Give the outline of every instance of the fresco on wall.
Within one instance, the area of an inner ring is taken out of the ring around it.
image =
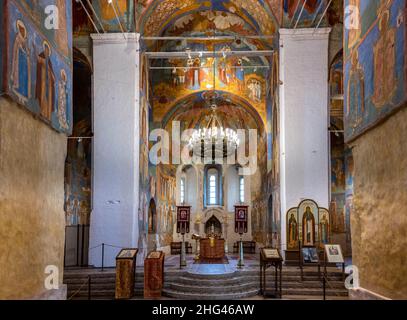
[[[332,149],[331,156],[331,204],[330,208],[331,216],[331,229],[333,233],[345,233],[345,187],[346,183],[344,147],[343,140],[337,138],[332,137],[331,140]]]
[[[168,69],[160,70],[154,70],[153,87],[154,121],[161,121],[163,116],[171,109],[175,102],[182,100],[192,93],[207,90],[221,90],[242,97],[250,103],[262,117],[264,124],[267,123],[266,101],[268,88],[267,81],[269,70],[261,67],[256,68],[256,66],[263,66],[264,62],[260,58],[234,57],[219,58],[215,60],[212,58],[201,58],[198,57],[189,59],[173,59],[163,62]],[[212,51],[213,47],[202,44],[192,51]],[[216,51],[223,51],[227,52],[233,50],[227,45],[214,46]]]
[[[69,139],[65,167],[65,202],[64,207],[66,215],[66,226],[81,224],[85,225],[90,223],[91,204],[91,164],[92,160],[91,156],[92,152],[92,108],[91,85],[92,70],[86,57],[78,50],[74,48],[74,63],[73,99],[75,106],[75,110],[73,120],[73,130],[72,135],[76,137],[84,137],[81,139]]]
[[[149,102],[147,92],[146,65],[146,61],[144,56],[141,56],[140,71],[140,92],[140,112],[139,116],[140,122],[140,136],[139,141],[140,145],[139,166],[139,201],[138,220],[139,234],[138,247],[140,250],[140,255],[144,258],[148,252],[148,244],[147,240],[149,215],[149,206],[150,200],[155,198],[156,180],[154,175],[155,171],[150,170],[149,155],[149,141],[148,137],[150,128],[151,113],[151,106]]]
[[[141,7],[141,15],[140,24],[141,32],[145,35],[155,35],[162,34],[164,30],[176,20],[183,16],[198,11],[214,11],[223,12],[216,20],[220,23],[229,23],[222,18],[225,17],[223,13],[230,13],[236,17],[240,17],[255,30],[262,34],[271,35],[276,31],[276,27],[281,16],[281,9],[280,0],[262,1],[228,0],[230,1],[218,0],[203,1],[199,0],[187,0],[180,2],[176,0],[168,0],[164,1],[144,1],[145,5]]]
[[[66,215],[66,225],[86,225],[90,224],[91,203],[91,140],[87,139],[83,140],[68,140],[68,152],[65,167],[65,202],[64,207]],[[89,125],[90,119],[84,119],[77,123],[74,130],[74,133],[82,136],[90,135],[91,129]]]
[[[351,224],[350,222],[351,216],[353,212],[353,205],[354,183],[354,163],[352,151],[351,149],[345,149],[345,170],[346,174],[345,201],[345,214],[346,236],[347,254],[350,255],[351,251],[351,232],[350,228]]]
[[[347,141],[354,139],[376,124],[399,107],[406,103],[407,99],[406,82],[407,82],[406,65],[406,0],[388,0],[356,1],[346,0],[346,5],[352,4],[359,8],[361,22],[358,28],[345,31],[345,120],[345,137]]]
[[[157,167],[157,202],[158,228],[157,232],[159,235],[160,246],[166,246],[171,244],[174,224],[175,223],[176,201],[176,168],[173,166],[165,166],[161,165]]]
[[[134,30],[134,5],[135,1],[123,0],[108,1],[98,0],[93,0],[92,3],[104,29],[107,32],[121,32],[123,27],[123,32],[130,32]],[[101,28],[98,23],[98,28]]]
[[[62,1],[15,1],[9,0],[5,3],[3,17],[7,23],[5,26],[6,36],[4,47],[5,58],[3,67],[5,76],[3,86],[7,94],[17,102],[25,107],[58,131],[69,134],[72,129],[72,57],[71,49],[72,41],[72,33],[68,31],[71,24],[71,5]],[[59,7],[59,30],[47,30],[43,22],[45,18],[44,12],[46,5],[54,4]]]
[[[284,26],[289,27],[294,27],[297,22],[297,19],[299,19],[298,23],[298,27],[311,27],[312,23],[316,24],[319,20],[328,2],[325,0],[283,0],[284,16]],[[325,19],[323,22],[325,23]]]
[[[267,173],[271,170],[273,153],[272,147],[272,122],[273,96],[278,90],[278,82],[277,67],[272,71],[274,66],[278,66],[278,54],[268,57],[233,57],[229,52],[239,50],[270,50],[278,45],[278,37],[266,39],[241,39],[238,35],[276,35],[283,16],[282,0],[265,1],[221,0],[203,1],[199,0],[177,1],[172,0],[160,1],[139,1],[136,9],[140,18],[138,24],[140,32],[145,36],[177,36],[206,37],[211,34],[237,36],[227,40],[186,40],[157,41],[145,40],[143,46],[146,51],[175,51],[186,52],[215,51],[226,53],[218,58],[197,56],[149,61],[150,66],[164,68],[150,70],[141,76],[151,80],[142,91],[150,93],[145,96],[151,107],[149,131],[155,128],[170,128],[171,121],[176,120],[181,121],[181,130],[198,127],[204,124],[210,110],[208,106],[214,95],[218,106],[218,115],[224,126],[235,128],[260,128],[258,139],[258,170],[253,179],[258,181],[256,190],[253,190],[252,199],[256,199],[255,216],[252,226],[260,242],[266,243],[267,223]],[[157,215],[163,212],[163,223],[159,223],[158,238],[161,245],[168,244],[169,239],[163,234],[168,234],[167,209],[171,202],[168,197],[160,198],[162,186],[171,185],[169,178],[173,169],[170,165],[155,167],[150,163],[148,167],[148,177],[153,180],[156,190]]]

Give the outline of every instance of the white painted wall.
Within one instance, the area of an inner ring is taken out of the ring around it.
[[[298,205],[301,200],[307,198],[313,199],[322,207],[328,207],[329,191],[329,154],[328,129],[329,125],[328,116],[328,45],[330,28],[322,28],[315,31],[312,29],[280,29],[280,79],[283,83],[280,87],[280,129],[281,191],[282,233],[282,250],[286,250],[286,214],[287,210]]]
[[[93,114],[93,130],[94,134],[93,153],[93,188],[92,192],[93,200],[93,210],[91,214],[90,241],[90,248],[89,252],[90,264],[97,266],[101,266],[101,248],[93,248],[103,243],[120,247],[137,247],[138,233],[139,171],[139,53],[139,34],[116,34],[92,34],[93,44],[93,65],[94,69],[93,90],[94,99]],[[104,262],[105,266],[114,266],[118,248],[106,246]]]
[[[234,166],[230,166],[227,170],[225,178],[225,193],[227,196],[227,210],[230,212],[234,212],[234,206],[240,202],[239,195],[239,177],[237,169]]]
[[[198,209],[198,189],[197,176],[197,172],[195,168],[191,167],[190,166],[187,170],[186,168],[185,177],[186,181],[185,188],[185,202],[190,205],[191,205],[191,210],[195,213]]]

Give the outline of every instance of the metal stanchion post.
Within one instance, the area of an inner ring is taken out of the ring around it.
[[[182,234],[182,243],[181,248],[180,265],[180,269],[187,266],[186,259],[186,255],[185,240],[185,236],[186,235]]]
[[[91,277],[89,274],[88,279],[88,300],[91,300]]]
[[[101,270],[103,273],[104,269],[104,249],[105,245],[106,244],[102,243],[102,270]]]
[[[240,239],[239,250],[239,258],[237,266],[238,268],[242,268],[244,265],[244,257],[243,246],[242,235]]]

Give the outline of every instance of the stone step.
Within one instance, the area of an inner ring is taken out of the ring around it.
[[[220,282],[214,282],[202,281],[198,283],[192,284],[190,283],[186,284],[181,281],[166,283],[164,285],[174,289],[177,288],[180,290],[190,291],[193,292],[197,291],[206,292],[223,292],[239,290],[242,288],[260,288],[259,282],[233,282],[228,283]],[[282,283],[282,288],[294,288],[305,289],[309,288],[314,289],[322,289],[322,283],[318,281],[312,282],[298,282]],[[340,290],[346,290],[342,282],[331,282],[329,288],[329,289]],[[266,288],[274,288],[275,283],[269,280],[266,284]]]
[[[322,288],[283,288],[282,291],[283,296],[286,295],[293,295],[312,296],[323,296],[323,292]],[[348,295],[348,290],[328,289],[326,291],[326,296],[327,296],[336,297],[334,296],[347,297]]]
[[[168,283],[164,287],[175,291],[195,293],[200,293],[204,292],[210,294],[219,294],[234,293],[238,293],[253,290],[259,290],[259,286],[255,284],[251,283],[239,283],[231,285],[222,285],[222,284],[215,286],[216,285],[209,286],[205,286],[200,283],[195,285],[196,286],[181,284],[183,283]]]
[[[204,283],[210,283],[216,281],[221,282],[225,284],[232,284],[236,282],[246,281],[247,282],[260,282],[260,276],[236,276],[234,275],[229,278],[221,279],[212,277],[210,278],[202,278],[197,280]],[[301,279],[301,275],[293,276],[282,276],[282,282],[303,282],[317,281],[322,281],[318,276],[304,276],[303,281]],[[187,284],[196,284],[197,279],[194,277],[191,278],[189,275],[182,275],[177,278],[173,277],[178,281]],[[329,277],[329,281],[334,282],[339,282],[343,283],[342,278],[340,277]],[[274,275],[267,275],[267,281],[274,281]],[[165,279],[166,283],[172,280],[170,279]]]
[[[259,291],[258,289],[253,289],[237,293],[232,292],[232,293],[213,294],[204,292],[199,292],[195,293],[189,292],[181,292],[173,289],[165,288],[163,291],[163,295],[167,297],[178,299],[187,300],[231,300],[242,299],[258,295]]]

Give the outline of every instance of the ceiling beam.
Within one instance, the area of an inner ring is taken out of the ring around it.
[[[248,35],[244,36],[209,36],[205,37],[195,36],[161,36],[141,36],[140,38],[141,40],[150,41],[160,41],[168,40],[166,41],[176,40],[199,41],[205,41],[226,40],[249,39],[273,39],[277,36],[273,35]]]
[[[228,51],[226,52],[222,51],[212,52],[214,51],[188,52],[145,52],[145,55],[150,59],[162,59],[185,58],[193,58],[200,57],[198,58],[219,57],[259,57],[272,56],[275,50],[253,50],[251,51]]]
[[[253,66],[231,66],[228,68],[235,69],[270,69],[270,66],[259,65],[255,65]],[[184,69],[188,69],[188,67],[183,67],[149,67],[150,70],[171,70]],[[202,66],[198,67],[193,67],[193,69],[211,69],[214,67],[208,66]]]
[[[307,0],[304,0],[304,2],[299,15],[297,19],[296,24],[295,23],[294,29],[297,29],[297,27],[300,21],[306,5],[307,4]]]
[[[321,17],[317,25],[314,30],[314,34],[316,31],[319,27],[329,8],[333,0],[330,0]]]

